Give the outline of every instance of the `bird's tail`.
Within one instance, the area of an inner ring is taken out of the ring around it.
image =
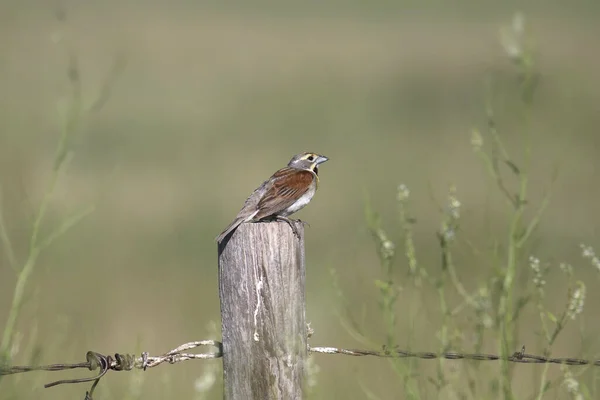
[[[252,219],[258,212],[259,211],[256,211],[249,215],[246,213],[244,214],[240,213],[230,225],[219,235],[214,239],[219,243],[227,236],[236,229],[239,225]]]
[[[245,218],[242,218],[238,217],[219,235],[214,239],[219,243],[242,223],[244,222]]]

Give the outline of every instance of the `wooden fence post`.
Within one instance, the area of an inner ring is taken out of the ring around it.
[[[296,223],[300,238],[295,237],[287,222],[244,223],[227,239],[219,245],[219,289],[222,323],[224,386],[224,400],[301,399],[305,361],[307,356],[307,331],[305,315],[305,269],[304,230],[301,223]]]

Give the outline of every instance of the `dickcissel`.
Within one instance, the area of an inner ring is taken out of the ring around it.
[[[327,161],[327,157],[314,153],[303,153],[293,156],[287,166],[277,171],[267,180],[260,185],[247,199],[234,220],[220,235],[216,237],[216,241],[220,242],[237,228],[241,224],[245,222],[255,222],[265,220],[281,220],[287,222],[295,235],[299,237],[296,227],[288,217],[306,206],[312,199],[318,187],[319,180],[318,173],[318,166]]]

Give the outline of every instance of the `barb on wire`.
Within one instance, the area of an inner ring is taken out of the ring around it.
[[[155,367],[166,362],[173,364],[184,361],[195,359],[212,359],[222,357],[222,343],[214,340],[201,340],[183,344],[159,356],[151,356],[146,352],[141,353],[140,357],[128,354],[105,355],[92,351],[88,351],[86,355],[86,362],[70,364],[54,364],[42,366],[0,366],[0,375],[6,375],[34,371],[58,371],[82,368],[86,368],[91,371],[100,369],[100,371],[96,376],[85,378],[59,380],[43,385],[47,388],[63,384],[93,382],[91,389],[86,394],[86,400],[91,400],[95,388],[99,381],[109,370],[116,371],[128,371],[134,369],[140,369],[144,370]],[[216,348],[216,351],[204,353],[185,353],[187,351],[201,346],[212,346]]]
[[[334,347],[313,347],[309,346],[309,352],[325,354],[338,354],[354,356],[365,356],[409,358],[432,359],[444,358],[451,360],[463,360],[493,361],[505,359],[510,362],[519,363],[539,364],[548,363],[576,366],[590,365],[595,366],[600,366],[600,360],[590,360],[574,358],[557,358],[534,355],[525,353],[525,346],[522,346],[521,351],[513,353],[512,355],[505,358],[497,355],[477,353],[473,354],[466,353],[450,352],[439,353],[431,352],[415,352],[397,349],[390,350],[385,347],[380,351],[363,350],[338,348]]]
[[[223,356],[223,347],[221,342],[213,340],[201,340],[183,344],[159,356],[151,356],[145,351],[138,357],[128,354],[105,355],[89,350],[86,355],[86,362],[70,364],[54,364],[42,366],[0,366],[0,375],[7,375],[33,371],[58,371],[82,368],[92,371],[100,369],[99,373],[95,376],[86,378],[60,380],[49,383],[43,387],[48,388],[63,384],[93,382],[91,388],[86,394],[85,400],[92,400],[93,393],[99,381],[109,370],[116,371],[128,371],[134,369],[146,370],[164,363],[174,364],[179,362],[196,359],[215,359]],[[433,359],[443,358],[451,360],[466,360],[489,361],[503,360],[504,358],[493,354],[446,352],[441,353],[431,352],[416,352],[398,349],[399,348],[390,349],[384,346],[381,350],[371,350],[349,349],[333,347],[316,347],[308,346],[308,351],[312,353],[331,354],[338,354],[354,356],[364,356]],[[600,366],[600,360],[590,360],[574,358],[557,358],[534,355],[525,353],[525,345],[520,350],[505,358],[507,361],[517,363],[537,364],[548,363],[575,366]],[[217,351],[201,353],[187,353],[187,351],[201,346],[213,346]],[[309,329],[309,338],[312,333]]]

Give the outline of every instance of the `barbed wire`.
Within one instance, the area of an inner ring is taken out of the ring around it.
[[[185,343],[159,356],[151,356],[146,352],[142,352],[139,357],[133,355],[117,353],[113,356],[107,355],[92,351],[86,352],[86,362],[70,364],[54,364],[39,366],[0,366],[0,375],[7,375],[35,371],[59,371],[82,368],[92,371],[101,370],[96,376],[85,378],[58,380],[44,385],[45,388],[66,384],[93,382],[91,389],[86,392],[85,400],[92,400],[93,393],[100,379],[109,371],[129,371],[135,369],[145,370],[166,363],[173,364],[189,360],[200,359],[215,359],[223,356],[223,346],[221,342],[214,340],[203,340]],[[384,346],[381,350],[372,350],[350,349],[334,347],[313,347],[309,345],[308,349],[309,353],[346,355],[353,356],[371,356],[387,358],[417,358],[427,360],[435,359],[489,361],[505,360],[514,363],[537,364],[543,364],[547,363],[574,366],[600,366],[600,360],[591,360],[575,358],[558,358],[535,355],[525,353],[525,345],[520,350],[507,357],[492,354],[478,353],[443,352],[416,352],[398,349],[389,349]],[[202,346],[213,346],[217,351],[201,353],[186,353],[190,350]]]
[[[71,364],[54,364],[42,366],[0,366],[0,375],[7,375],[35,371],[60,371],[81,368],[85,368],[91,371],[101,369],[95,377],[59,380],[44,385],[45,389],[63,384],[69,384],[93,382],[91,389],[86,392],[85,400],[92,400],[93,393],[99,381],[109,370],[116,371],[128,371],[134,369],[146,370],[148,368],[152,368],[164,363],[174,364],[180,362],[195,359],[213,359],[222,357],[222,343],[214,340],[203,340],[185,343],[159,356],[151,356],[146,352],[142,352],[139,358],[133,355],[117,353],[113,356],[105,355],[92,351],[86,352],[86,362]],[[204,353],[185,353],[187,351],[201,346],[214,346],[216,351]]]
[[[519,363],[542,364],[548,363],[575,366],[582,366],[587,365],[600,366],[600,360],[590,360],[575,358],[557,358],[534,355],[525,353],[525,346],[522,346],[522,350],[507,357],[492,354],[476,353],[442,352],[444,353],[426,352],[415,352],[397,349],[391,350],[385,349],[378,351],[339,348],[333,347],[310,347],[309,351],[313,353],[330,354],[338,354],[354,356],[372,356],[390,358],[418,358],[427,360],[442,358],[452,360],[465,360],[488,361],[506,360],[510,362]]]

